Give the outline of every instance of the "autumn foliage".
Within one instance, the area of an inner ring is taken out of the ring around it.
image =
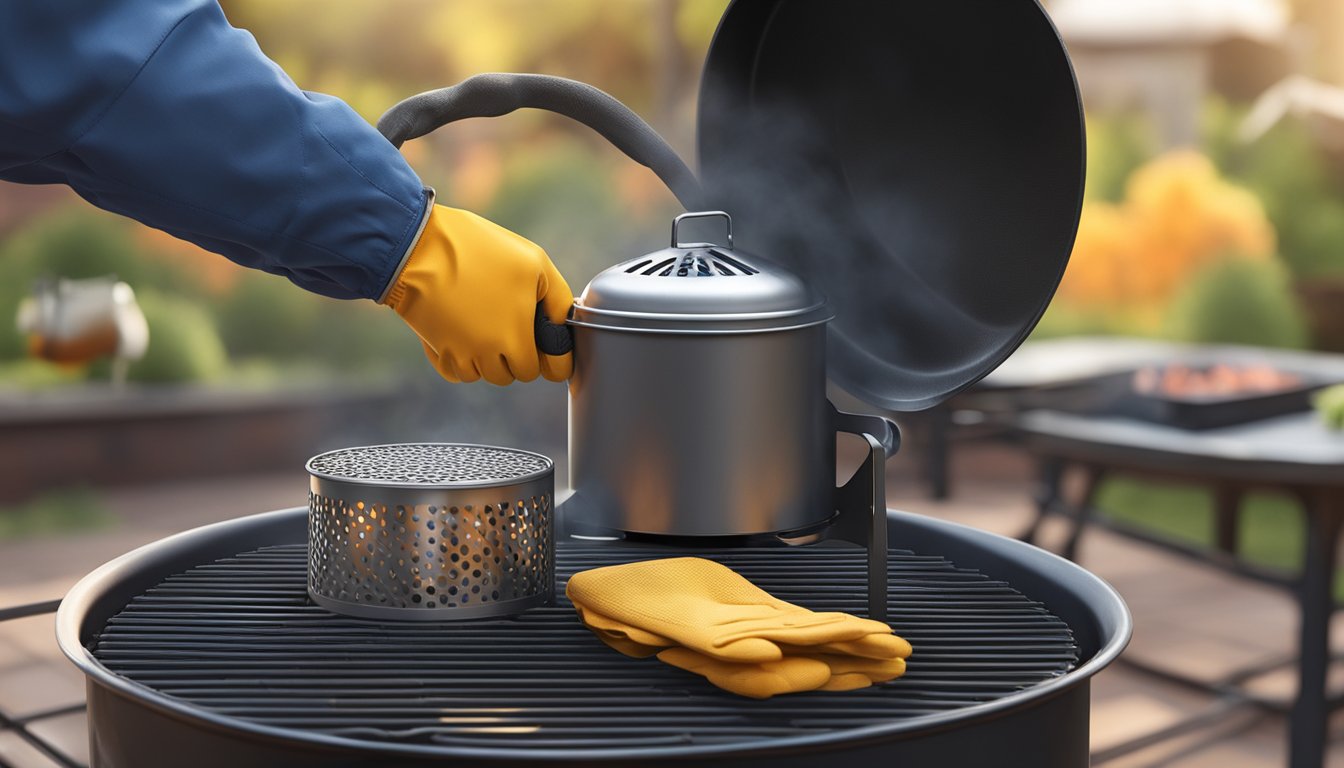
[[[1072,259],[1058,294],[1058,301],[1093,311],[1142,309],[1155,318],[1192,276],[1223,258],[1269,260],[1275,252],[1275,232],[1255,194],[1222,178],[1208,157],[1188,149],[1161,155],[1134,171],[1126,186],[1124,199],[1119,204],[1089,200],[1084,206]]]

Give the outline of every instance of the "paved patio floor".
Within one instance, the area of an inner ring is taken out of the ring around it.
[[[1081,557],[1083,564],[1112,583],[1126,598],[1135,616],[1136,635],[1128,653],[1147,662],[1213,678],[1228,670],[1277,658],[1291,650],[1297,621],[1289,601],[1273,589],[1247,583],[1165,556],[1102,531],[1085,537]],[[117,554],[178,531],[217,520],[305,503],[306,478],[290,474],[109,491],[102,498],[117,522],[109,529],[72,532],[0,542],[0,606],[60,597],[81,575]],[[1030,516],[1029,489],[1018,468],[1003,472],[1001,456],[988,456],[971,449],[956,454],[955,477],[979,479],[957,483],[951,502],[934,503],[925,498],[906,468],[896,467],[890,483],[891,505],[1012,535],[1022,528]],[[0,624],[0,714],[15,719],[80,703],[83,696],[83,678],[61,657],[55,646],[50,615]],[[1178,768],[1280,766],[1286,762],[1284,719],[1239,709],[1208,729],[1106,761],[1107,767],[1170,766]],[[1093,687],[1092,742],[1099,751],[1218,703],[1118,665],[1100,675]],[[78,761],[87,760],[83,714],[77,713],[46,719],[34,729]],[[59,765],[8,732],[0,735],[0,764],[31,768]],[[1276,672],[1257,682],[1260,692],[1288,698],[1295,686],[1291,675]],[[1344,766],[1344,716],[1335,719],[1329,765]],[[1062,531],[1057,526],[1046,530],[1046,544],[1060,540]],[[1343,622],[1336,629],[1336,648],[1344,649]]]

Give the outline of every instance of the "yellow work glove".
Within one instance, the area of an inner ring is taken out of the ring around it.
[[[743,696],[762,699],[781,694],[818,690],[823,691],[849,691],[892,680],[905,673],[905,661],[899,658],[884,660],[865,659],[831,654],[806,654],[787,655],[779,661],[750,663],[728,662],[701,654],[687,648],[677,647],[660,651],[657,656],[660,661],[704,677],[715,686]]]
[[[626,655],[638,658],[645,658],[655,655],[662,649],[677,646],[677,641],[614,620],[576,602],[576,610],[585,625],[611,647]],[[910,644],[901,637],[889,633],[873,633],[852,641],[841,641],[822,643],[811,646],[792,646],[777,642],[783,654],[798,653],[804,648],[810,653],[826,653],[882,660],[908,657],[912,651]]]
[[[682,646],[719,660],[739,662],[764,662],[784,659],[779,643],[802,646],[818,646],[839,643],[880,657],[909,646],[899,639],[891,640],[892,629],[883,623],[838,612],[814,612],[773,597],[723,565],[699,558],[671,558],[604,567],[577,573],[567,583],[566,595],[570,598],[584,623],[600,632],[648,646]]]
[[[529,381],[540,375],[551,381],[565,381],[572,374],[572,355],[551,356],[540,353],[535,342],[535,326],[538,304],[551,323],[564,323],[573,303],[573,295],[564,279],[542,249],[525,238],[469,212],[435,204],[420,237],[382,301],[396,311],[421,339],[427,357],[444,378],[454,382],[472,382],[481,378],[501,386],[516,380]]]
[[[670,665],[700,675],[717,687],[739,695],[760,699],[770,698],[775,695],[816,690],[827,684],[831,678],[830,668],[824,662],[804,657],[786,657],[779,660],[750,663],[739,663],[724,661],[680,647],[666,649],[658,653],[658,659]]]
[[[734,693],[754,698],[767,698],[774,695],[812,690],[831,691],[849,691],[892,680],[904,674],[906,667],[905,657],[869,658],[822,652],[813,647],[780,646],[786,655],[780,661],[752,663],[723,661],[682,647],[660,648],[598,633],[599,639],[622,654],[638,658],[656,656],[665,663],[701,675],[716,686]],[[826,666],[826,677],[819,676],[818,662]]]

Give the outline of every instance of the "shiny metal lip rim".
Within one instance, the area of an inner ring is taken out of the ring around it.
[[[795,309],[769,311],[721,314],[640,312],[624,310],[613,310],[588,307],[582,304],[580,300],[575,303],[574,308],[575,314],[590,314],[602,316],[672,322],[726,322],[777,319],[827,311],[827,302],[823,300],[808,306]],[[827,312],[826,320],[833,318],[835,314]]]
[[[771,322],[779,318],[765,317],[759,318],[748,315],[718,316],[703,315],[699,316],[645,315],[627,317],[609,316],[614,322],[594,322],[576,317],[566,321],[569,326],[623,332],[687,335],[726,335],[791,331],[826,324],[835,316],[824,310],[809,318],[806,313],[784,315],[783,318],[804,317],[799,321],[783,324]],[[696,320],[680,321],[675,317],[694,317]],[[707,322],[721,322],[720,326],[706,327]]]
[[[535,594],[510,600],[442,608],[390,607],[340,600],[315,592],[310,586],[307,591],[311,599],[323,608],[341,615],[364,619],[418,622],[447,622],[514,615],[533,608],[545,605],[552,601],[554,589],[553,584],[551,589],[540,591]]]
[[[430,505],[445,507],[474,505],[481,499],[480,492],[494,492],[510,501],[523,496],[547,496],[553,505],[554,489],[553,475],[548,474],[523,481],[458,487],[373,485],[329,480],[317,477],[310,477],[310,491],[313,495],[344,503],[364,502],[368,504],[382,504],[388,507]],[[482,507],[495,502],[484,502]]]
[[[368,445],[343,448],[318,454],[307,461],[304,467],[314,480],[340,484],[379,488],[397,488],[421,490],[425,491],[507,487],[553,476],[555,463],[550,457],[530,451],[482,444],[435,442],[415,442]],[[544,468],[528,474],[505,478],[437,483],[424,483],[356,478],[335,475],[313,469],[313,462],[323,457],[339,453],[380,448],[394,448],[404,446],[441,446],[475,448],[528,455],[542,460],[547,464]]]

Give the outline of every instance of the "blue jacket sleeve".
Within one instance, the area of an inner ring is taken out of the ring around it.
[[[221,254],[240,264],[285,276],[308,290],[339,298],[379,298],[415,236],[428,204],[427,192],[397,150],[346,105],[335,98],[302,91],[260,50],[251,34],[230,26],[215,0],[24,0],[0,3],[0,179],[33,184],[63,183],[97,206],[130,217]]]

